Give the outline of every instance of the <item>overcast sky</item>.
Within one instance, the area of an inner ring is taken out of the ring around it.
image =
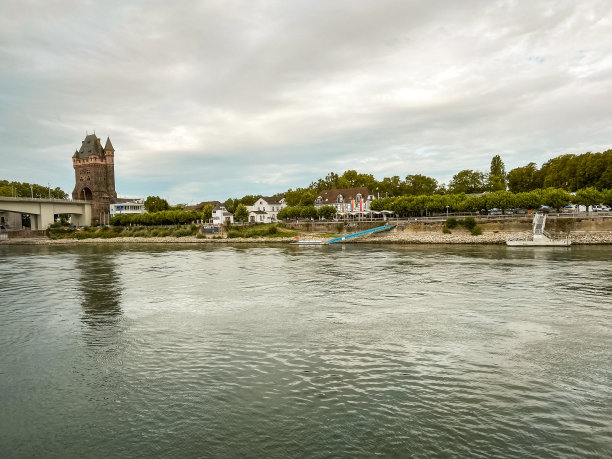
[[[157,194],[176,204],[255,194],[271,194],[306,185],[326,174],[351,169],[373,174],[378,179],[391,175],[426,174],[446,183],[460,169],[488,170],[492,155],[500,154],[508,170],[535,161],[538,165],[559,154],[603,151],[612,148],[612,4],[611,0],[497,1],[488,0],[398,1],[279,0],[275,1],[137,1],[1,0],[0,11],[0,178],[59,186],[70,194],[75,184],[71,157],[89,130],[105,141],[109,135],[116,150],[115,172],[118,195],[140,197]]]

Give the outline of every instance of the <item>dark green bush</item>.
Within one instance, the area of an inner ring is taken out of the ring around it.
[[[461,223],[466,229],[471,230],[476,226],[476,219],[475,221],[474,217],[466,217]]]
[[[477,226],[475,226],[471,229],[471,233],[473,236],[477,236],[482,235],[482,231],[481,227]]]
[[[457,219],[454,217],[448,217],[446,221],[446,228],[451,229],[453,229],[457,227],[458,223]]]

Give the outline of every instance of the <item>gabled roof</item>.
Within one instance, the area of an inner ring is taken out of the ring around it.
[[[370,193],[367,187],[356,187],[352,188],[338,189],[327,190],[323,190],[317,196],[322,198],[322,204],[331,204],[336,203],[339,195],[341,195],[345,203],[353,199],[356,199],[357,194],[361,194],[362,199],[366,200],[370,194]]]
[[[257,199],[261,199],[264,200],[267,204],[272,205],[272,204],[276,205],[277,204],[281,204],[280,201],[280,199],[276,197],[269,197],[261,196]]]
[[[95,155],[104,158],[105,156],[99,138],[97,138],[95,134],[91,134],[86,136],[85,140],[82,143],[81,148],[72,156],[81,159],[85,159],[90,156]]]
[[[105,152],[106,150],[115,151],[112,145],[109,137],[107,137],[107,140],[104,148]]]

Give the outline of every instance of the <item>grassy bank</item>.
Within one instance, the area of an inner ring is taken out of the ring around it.
[[[281,224],[255,224],[257,225],[241,226],[233,226],[228,228],[227,235],[228,238],[280,238],[293,237],[299,234],[297,232],[287,228]]]
[[[137,237],[144,238],[175,237],[173,238],[190,237],[206,238],[206,236],[200,233],[200,227],[194,224],[188,225],[179,225],[170,227],[130,226],[132,227],[115,226],[111,227],[105,226],[97,228],[91,227],[86,227],[79,229],[73,227],[54,224],[49,228],[48,233],[49,238],[54,240],[61,239],[92,239],[133,238]],[[227,230],[227,238],[286,238],[298,235],[297,231],[286,228],[282,225],[272,224],[259,224],[246,226],[230,226]],[[222,236],[216,235],[212,238],[221,238]]]
[[[178,225],[175,227],[144,227],[140,226],[128,227],[117,226],[113,227],[105,226],[98,228],[86,227],[79,229],[67,226],[56,226],[52,225],[49,229],[49,237],[52,239],[90,239],[99,238],[104,239],[134,237],[174,237],[178,238],[182,237],[199,235],[199,227],[194,224],[189,225]]]

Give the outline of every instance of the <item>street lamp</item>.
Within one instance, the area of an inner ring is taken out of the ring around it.
[[[446,215],[448,219],[449,206],[447,205],[446,205]]]

